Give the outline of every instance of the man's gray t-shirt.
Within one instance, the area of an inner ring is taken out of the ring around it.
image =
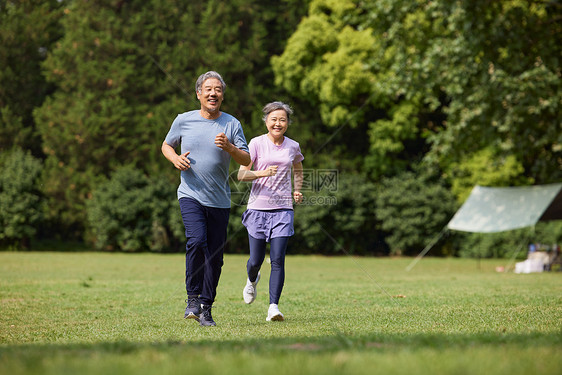
[[[221,208],[231,208],[230,191],[228,181],[228,175],[230,159],[230,154],[215,145],[214,141],[216,136],[221,132],[225,134],[234,146],[245,151],[249,151],[240,122],[234,117],[222,111],[218,119],[211,120],[201,117],[199,109],[179,114],[175,119],[165,139],[166,143],[174,148],[181,144],[181,153],[189,152],[188,157],[191,163],[189,169],[181,172],[181,180],[177,192],[178,198],[187,197],[195,199],[203,206]]]

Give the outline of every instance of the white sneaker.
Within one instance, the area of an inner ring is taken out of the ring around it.
[[[268,317],[267,315],[266,321],[284,321],[284,315],[280,312],[277,304],[270,304],[268,311]]]
[[[255,282],[251,282],[248,278],[246,285],[243,290],[243,297],[246,304],[250,304],[255,300],[257,293],[257,285],[260,279],[261,275],[259,271],[256,279]]]

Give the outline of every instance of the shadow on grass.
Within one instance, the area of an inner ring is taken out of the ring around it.
[[[341,351],[390,351],[404,350],[413,351],[425,349],[439,350],[450,349],[462,349],[481,346],[490,347],[499,347],[507,345],[522,349],[533,347],[562,348],[562,335],[558,333],[542,334],[538,333],[522,334],[482,334],[460,335],[441,334],[429,335],[390,335],[374,334],[358,336],[348,336],[344,332],[320,337],[303,337],[232,340],[199,340],[195,342],[187,341],[131,342],[124,341],[88,344],[29,344],[0,347],[0,358],[16,353],[32,357],[38,356],[42,357],[57,354],[87,356],[91,354],[132,354],[145,351],[168,352],[181,351],[189,349],[190,353],[196,351],[209,352],[236,353],[245,351],[258,354],[300,352],[308,352],[327,353]]]

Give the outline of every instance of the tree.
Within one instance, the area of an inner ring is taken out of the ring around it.
[[[416,95],[399,102],[404,93],[404,88],[399,85],[395,73],[387,69],[388,62],[395,58],[393,50],[386,50],[383,34],[384,25],[379,25],[379,30],[362,25],[371,15],[370,2],[316,0],[311,3],[308,16],[304,18],[297,30],[291,37],[283,54],[273,59],[272,63],[276,76],[276,82],[287,90],[306,98],[319,111],[323,121],[332,128],[331,132],[357,130],[353,137],[343,137],[330,140],[334,144],[344,144],[351,155],[347,155],[335,146],[335,150],[351,159],[361,154],[361,161],[354,166],[368,172],[376,179],[383,175],[396,173],[405,167],[410,160],[417,157],[423,149],[424,143],[420,136],[417,114],[421,102]]]
[[[458,253],[460,257],[494,258],[510,258],[525,259],[528,254],[528,246],[532,243],[536,243],[540,244],[548,251],[552,251],[555,244],[559,244],[562,237],[562,223],[558,221],[550,222],[538,222],[534,227],[519,229],[496,233],[465,233],[457,232],[452,235],[457,238]]]
[[[33,157],[29,151],[24,151],[15,147],[8,155],[4,155],[0,164],[0,208],[0,243],[17,248],[29,248],[32,240],[43,220],[44,201],[40,189],[40,178],[42,167],[41,161]]]
[[[452,21],[447,27],[452,30],[465,30],[461,33],[454,34],[445,41],[443,51],[456,47],[459,51],[455,54],[464,61],[464,68],[459,64],[447,64],[448,74],[442,68],[439,73],[446,77],[444,91],[451,101],[446,110],[448,117],[446,126],[432,137],[432,150],[430,157],[437,156],[452,178],[465,177],[457,175],[458,167],[472,162],[476,154],[489,153],[487,173],[493,175],[503,174],[505,178],[501,181],[496,180],[494,185],[512,185],[553,182],[562,179],[562,132],[560,126],[561,121],[562,85],[559,57],[562,53],[560,18],[562,14],[561,2],[511,1],[489,2],[477,1],[452,7]],[[468,185],[473,185],[489,179],[480,169],[470,176]],[[461,85],[456,84],[454,77],[464,77],[458,80]]]
[[[158,130],[163,128],[163,113],[169,113],[171,105],[180,103],[180,97],[173,92],[178,89],[158,67],[169,63],[165,59],[158,63],[153,57],[159,50],[166,47],[165,38],[161,44],[159,38],[166,30],[157,28],[158,22],[171,22],[179,10],[171,6],[167,18],[161,10],[147,6],[145,18],[138,10],[142,8],[141,2],[94,1],[90,2],[72,2],[64,11],[65,16],[61,21],[65,31],[64,36],[44,64],[45,73],[49,81],[57,85],[57,89],[34,114],[41,134],[47,159],[45,164],[46,180],[46,193],[50,200],[49,218],[57,221],[62,230],[80,238],[84,229],[85,203],[95,186],[121,165],[132,164],[148,171],[158,170],[160,154],[154,140],[159,138]],[[152,23],[144,21],[152,11]]]
[[[302,190],[304,195],[303,204],[295,206],[295,239],[290,241],[289,249],[302,253],[320,253],[333,255],[366,254],[370,255],[384,253],[388,250],[379,235],[379,228],[374,213],[376,187],[360,174],[343,173],[339,174],[337,170],[305,170],[305,176],[309,182]]]
[[[457,207],[455,200],[449,189],[436,178],[436,174],[421,171],[417,174],[410,172],[404,172],[394,177],[383,179],[376,198],[376,207],[377,218],[381,223],[382,230],[387,233],[386,240],[390,247],[392,254],[408,254],[412,255],[420,252],[442,229],[452,217]]]
[[[240,118],[251,136],[257,112],[269,98],[276,98],[267,56],[281,50],[285,35],[297,21],[302,8],[285,9],[286,4],[295,4],[294,0],[266,4],[253,0],[195,2],[184,0],[118,1],[72,1],[64,10],[64,36],[42,66],[48,81],[56,85],[56,90],[34,114],[42,136],[46,156],[46,193],[50,199],[50,217],[58,222],[63,231],[71,229],[74,236],[80,237],[86,224],[82,213],[92,191],[122,165],[133,165],[149,175],[165,174],[171,184],[177,182],[177,172],[161,155],[160,146],[175,116],[187,110],[198,108],[194,87],[196,76],[208,70],[218,70],[228,83],[223,109]]]
[[[0,152],[9,150],[14,146],[29,150],[36,156],[42,156],[41,138],[36,128],[32,113],[34,108],[41,105],[45,98],[52,91],[52,85],[47,82],[41,72],[41,63],[61,35],[59,24],[59,20],[62,14],[61,9],[65,1],[49,0],[27,0],[9,1],[1,0],[0,5],[0,73]]]
[[[154,251],[159,252],[177,250],[183,242],[183,227],[176,202],[174,186],[159,178],[149,178],[137,169],[130,167],[123,167],[114,172],[109,180],[99,185],[93,193],[93,197],[87,203],[87,216],[90,224],[92,240],[96,248],[103,250],[117,250],[133,252],[138,251]]]
[[[540,183],[559,180],[562,176],[561,90],[562,86],[559,58],[562,51],[560,18],[562,7],[559,1],[538,2],[513,0],[461,2],[457,1],[387,0],[313,0],[308,13],[290,39],[283,53],[272,61],[277,83],[305,98],[319,110],[325,123],[337,128],[367,125],[368,152],[361,167],[375,179],[396,174],[408,167],[412,161],[423,159],[430,163],[439,163],[447,179],[455,180],[457,167],[470,162],[476,153],[490,155],[488,174],[505,177],[498,184]],[[484,174],[468,174],[463,184],[478,184]]]

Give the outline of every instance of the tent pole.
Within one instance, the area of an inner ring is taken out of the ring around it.
[[[410,271],[427,253],[437,242],[443,235],[445,233],[447,226],[445,226],[438,235],[438,236],[434,237],[434,238],[420,253],[408,267],[406,267],[406,271]]]
[[[525,246],[530,243],[531,236],[534,237],[535,233],[535,226],[532,226],[531,233],[531,235],[527,237],[525,241],[520,245],[518,249],[510,259],[510,260],[507,266],[505,267],[504,272],[508,272],[511,267],[512,267],[515,260],[518,255]]]
[[[525,243],[522,243],[519,247],[518,249],[511,258],[507,266],[505,267],[504,272],[506,272],[507,273],[512,266],[514,262],[514,261],[520,252],[521,250],[525,245]]]

